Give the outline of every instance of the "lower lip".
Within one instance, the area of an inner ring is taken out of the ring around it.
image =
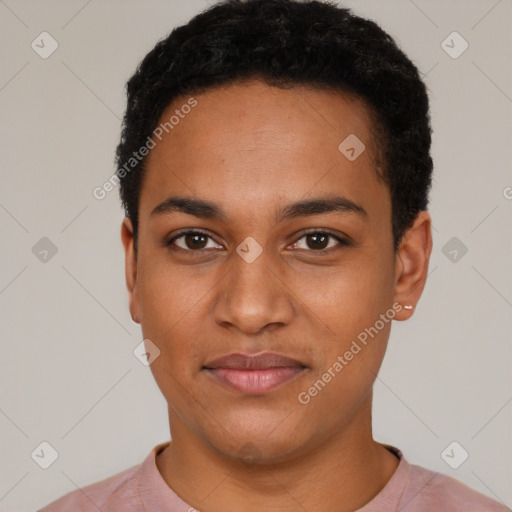
[[[213,376],[216,380],[232,389],[234,389],[246,394],[261,394],[272,390],[283,384],[293,380],[306,368],[297,366],[295,367],[276,367],[265,369],[254,369],[250,370],[244,369],[236,369],[222,368],[206,369],[209,374]]]

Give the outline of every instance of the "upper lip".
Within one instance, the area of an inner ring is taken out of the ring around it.
[[[293,358],[288,357],[278,353],[272,352],[264,352],[262,353],[254,354],[232,353],[217,358],[204,365],[204,368],[211,369],[219,368],[238,369],[263,369],[281,367],[305,367],[305,365]]]

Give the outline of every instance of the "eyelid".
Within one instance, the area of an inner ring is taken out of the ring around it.
[[[352,244],[347,238],[328,229],[324,228],[307,228],[309,229],[301,230],[293,235],[294,239],[287,246],[296,243],[309,234],[324,234],[336,239],[340,246],[348,246]],[[208,231],[198,228],[185,228],[164,241],[164,247],[170,247],[176,239],[188,234],[201,234],[209,238],[219,245],[223,245],[217,242]],[[331,251],[336,248],[328,248],[330,249],[315,250],[311,249],[306,251],[311,253],[320,254]],[[199,250],[183,249],[179,247],[177,248],[187,252],[194,252],[199,253],[205,251],[200,249]]]
[[[349,237],[347,237],[339,233],[334,231],[327,228],[308,228],[298,232],[295,236],[298,234],[301,234],[301,238],[306,235],[316,233],[329,235],[341,241],[349,241],[344,239]]]

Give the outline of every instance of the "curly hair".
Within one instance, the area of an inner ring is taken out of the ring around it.
[[[305,85],[353,94],[360,98],[374,115],[376,126],[372,127],[380,160],[384,162],[383,169],[377,173],[389,188],[392,207],[392,233],[395,252],[406,230],[410,227],[419,211],[427,209],[433,164],[430,154],[431,132],[427,91],[416,67],[399,48],[393,39],[374,22],[354,15],[349,9],[337,6],[334,2],[310,0],[223,0],[194,17],[187,23],[174,29],[147,54],[127,83],[127,108],[124,116],[121,138],[116,154],[121,199],[126,216],[130,218],[134,227],[135,249],[137,245],[139,200],[146,158],[141,158],[130,172],[119,173],[120,169],[148,139],[157,126],[163,113],[173,100],[183,95],[198,94],[214,87],[256,77],[273,86],[282,88]]]

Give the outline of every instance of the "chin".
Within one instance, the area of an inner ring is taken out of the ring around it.
[[[297,425],[289,425],[279,429],[279,421],[268,425],[260,423],[256,425],[245,420],[232,425],[229,431],[234,433],[228,436],[225,430],[217,431],[217,436],[211,436],[213,431],[209,430],[209,442],[216,451],[229,458],[238,460],[247,465],[259,465],[274,464],[286,461],[303,451],[307,442],[303,425],[299,429]],[[300,431],[301,438],[296,437]]]

